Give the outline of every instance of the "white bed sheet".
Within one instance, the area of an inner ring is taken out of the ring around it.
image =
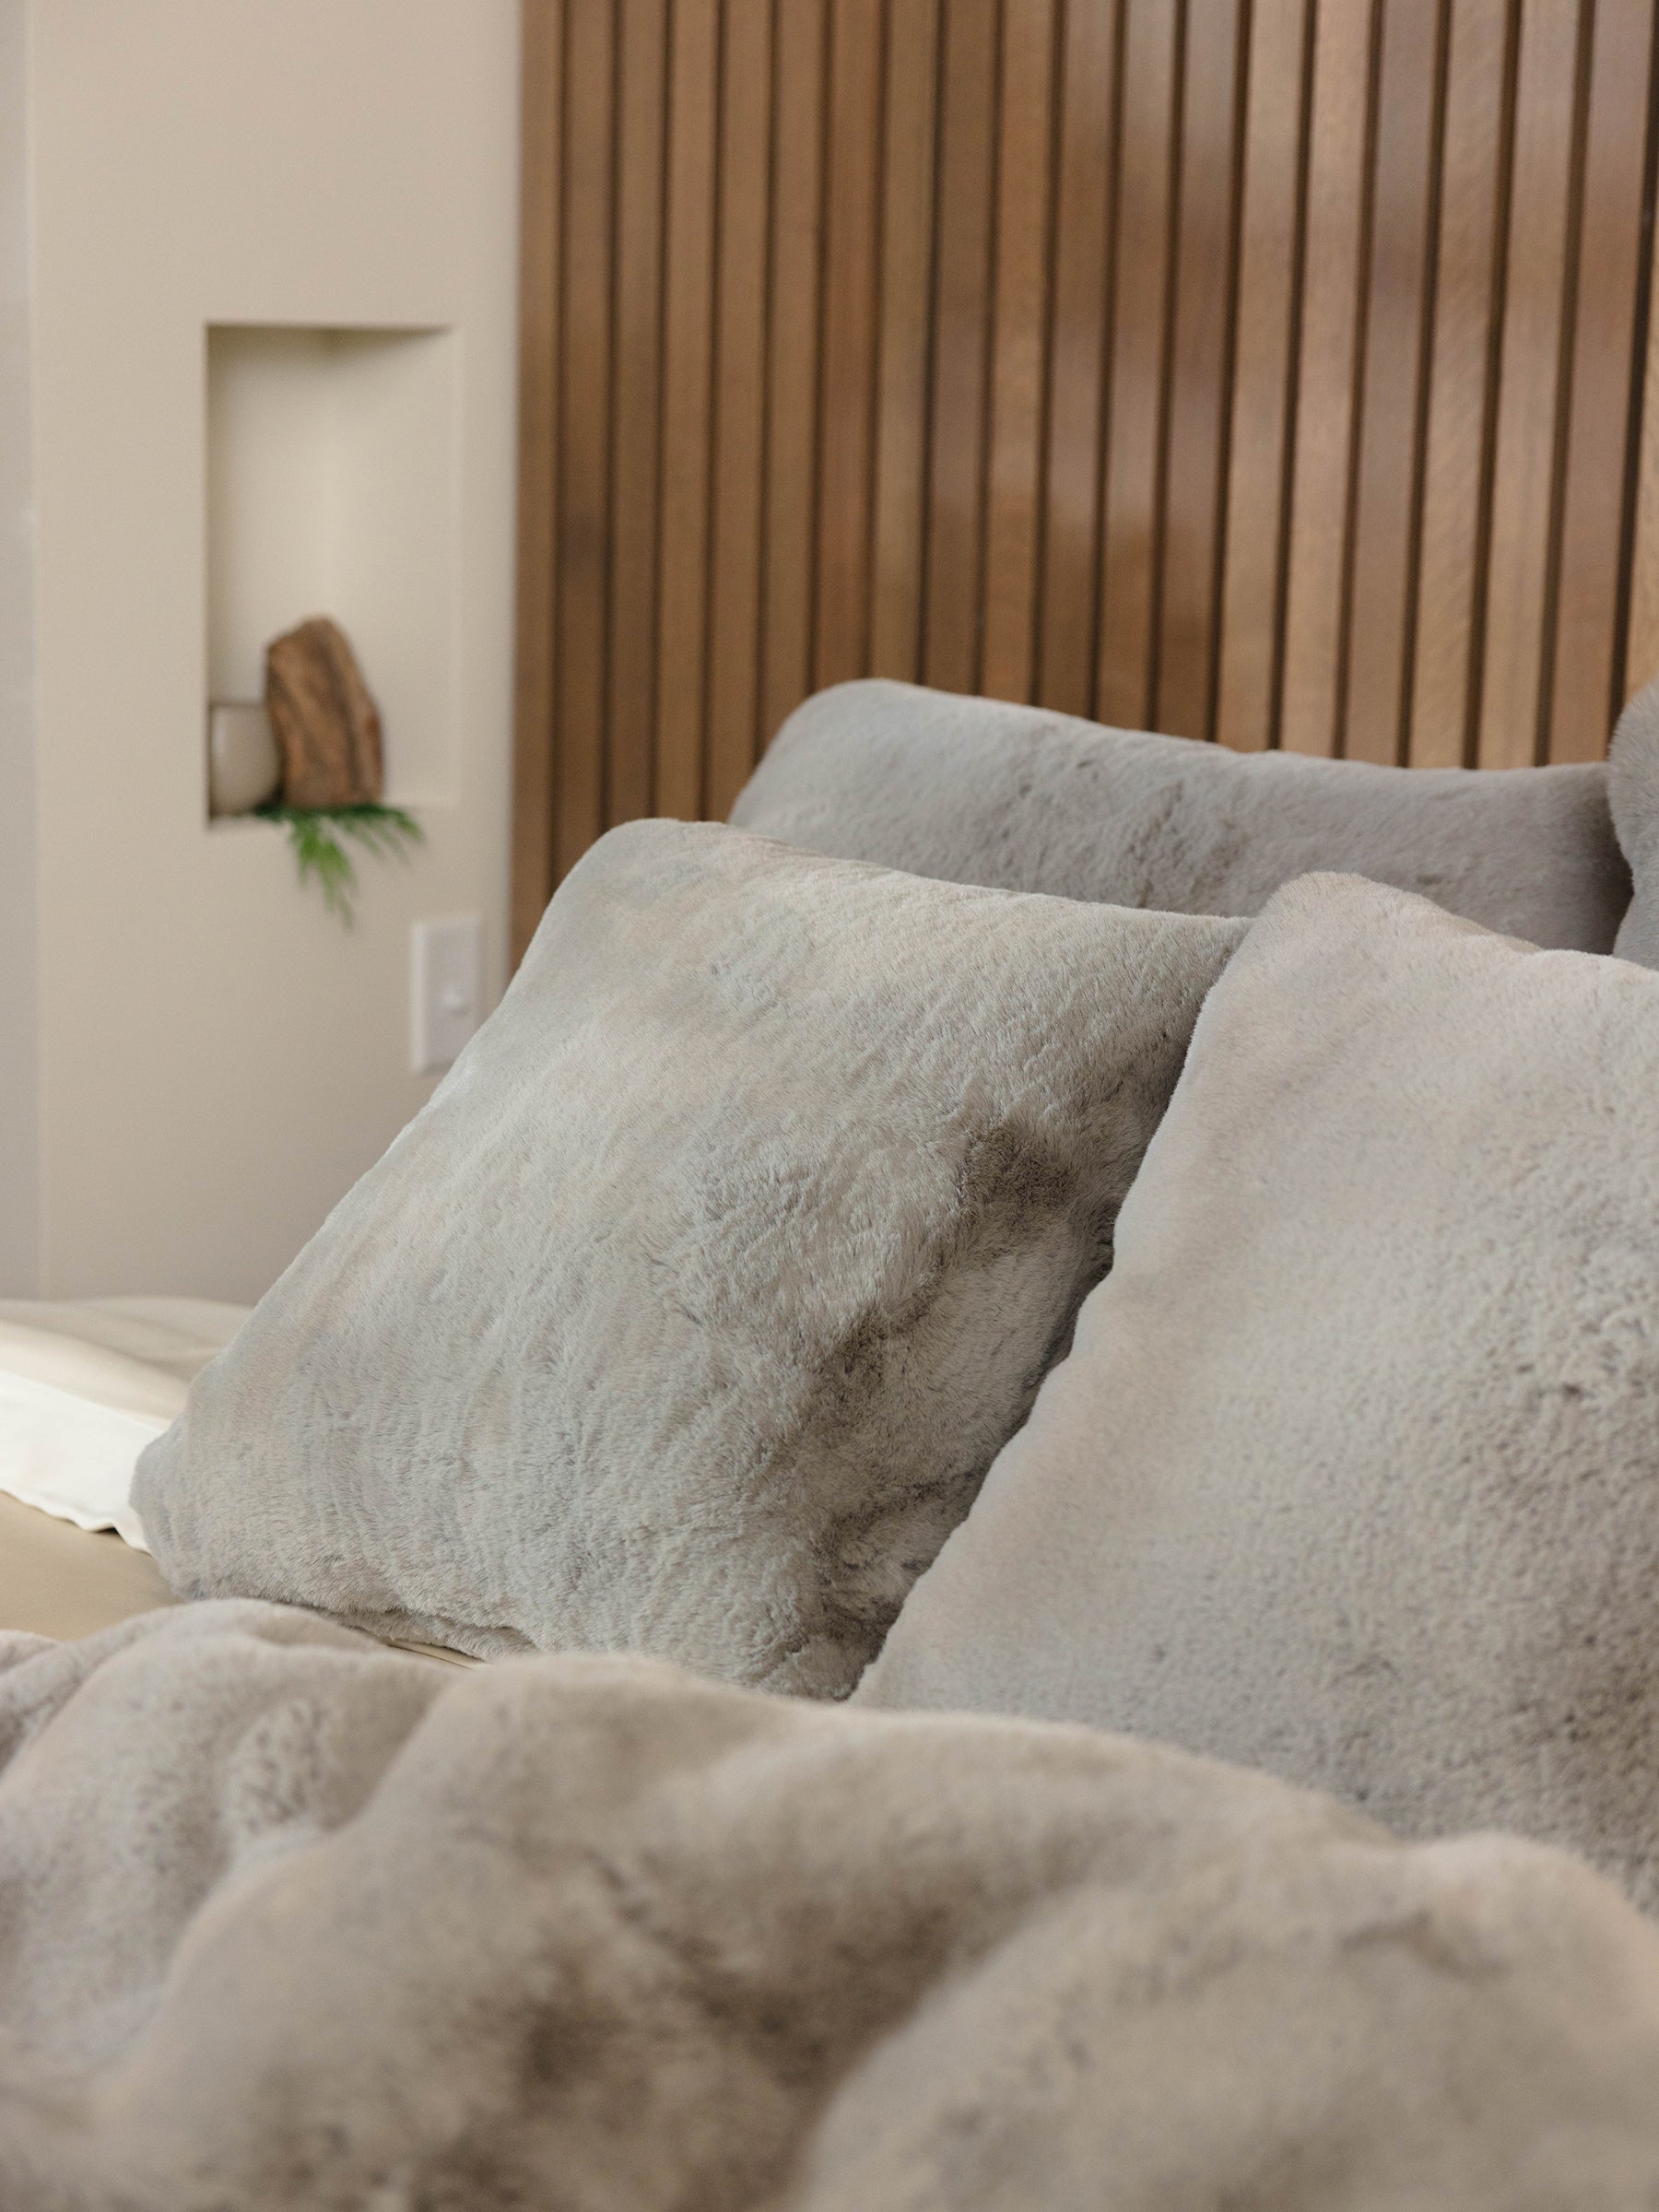
[[[210,1301],[159,1298],[121,1298],[99,1300],[51,1301],[0,1300],[0,1491],[86,1530],[113,1529],[129,1546],[148,1549],[129,1497],[134,1468],[143,1448],[168,1427],[183,1406],[190,1379],[236,1333],[249,1309]]]
[[[60,1639],[83,1635],[172,1601],[152,1561],[129,1495],[137,1455],[182,1410],[191,1379],[232,1337],[252,1309],[225,1303],[169,1298],[125,1297],[100,1300],[53,1301],[0,1300],[0,1632],[14,1629]],[[436,1646],[400,1641],[397,1647],[451,1665],[474,1666],[471,1657]],[[88,1534],[88,1541],[18,1512],[8,1499]]]

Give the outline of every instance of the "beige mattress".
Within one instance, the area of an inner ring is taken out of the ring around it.
[[[24,1630],[62,1640],[82,1637],[137,1614],[173,1603],[151,1557],[124,1544],[112,1531],[87,1531],[0,1494],[0,1629]]]

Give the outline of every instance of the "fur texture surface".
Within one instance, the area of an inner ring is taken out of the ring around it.
[[[1633,879],[1633,895],[1615,944],[1618,956],[1659,970],[1659,680],[1655,680],[1634,696],[1627,705],[1615,730],[1608,763],[1609,795],[1616,830]]]
[[[1496,771],[1406,770],[1274,752],[1246,754],[1169,735],[1115,730],[1057,713],[873,679],[842,684],[809,699],[785,724],[731,813],[732,822],[807,850],[879,863],[926,877],[1176,912],[1252,915],[1287,881],[1312,871],[1345,870],[1430,897],[1448,910],[1543,946],[1609,952],[1631,892],[1614,831],[1603,764]],[[1659,736],[1644,730],[1628,745],[1649,782],[1659,787]],[[1659,842],[1659,795],[1643,791],[1631,806]]]
[[[1088,1720],[1267,1770],[1331,1793],[1410,1836],[1493,1825],[1580,1850],[1659,1910],[1659,977],[1618,959],[1536,951],[1355,878],[1309,877],[1278,894],[1206,1003],[1177,1091],[1119,1220],[1114,1271],[1080,1312],[1073,1347],[906,1609],[857,1694],[866,1704],[968,1707]]]
[[[253,1595],[310,1605],[365,1628],[488,1655],[532,1647],[652,1651],[724,1677],[815,1695],[846,1694],[1066,1341],[1078,1301],[1109,1264],[1112,1219],[1173,1086],[1201,998],[1241,935],[1241,925],[953,887],[792,852],[721,826],[642,822],[606,837],[561,887],[507,996],[432,1099],[194,1385],[182,1418],[141,1459],[134,1499],[163,1573],[181,1595]]]
[[[1225,2205],[1232,2212],[1637,2212],[1659,2194],[1659,1934],[1579,1862],[1501,1837],[1405,1847],[1365,1820],[1264,1778],[1077,1728],[868,1713],[752,1695],[643,1661],[537,1657],[467,1673],[407,1658],[297,1611],[231,1603],[149,1617],[75,1646],[0,1636],[0,2199],[10,2212],[1147,2212]]]

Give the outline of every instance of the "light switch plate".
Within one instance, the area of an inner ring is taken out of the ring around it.
[[[478,1027],[482,1018],[482,923],[477,916],[465,916],[415,924],[412,934],[412,1063],[416,1075],[437,1074],[449,1067]]]

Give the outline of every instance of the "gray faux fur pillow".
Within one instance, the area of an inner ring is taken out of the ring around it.
[[[1659,970],[1659,679],[1635,695],[1625,708],[1616,730],[1609,757],[1609,793],[1616,830],[1634,880],[1633,895],[1614,948],[1620,957]]]
[[[1199,1005],[1243,927],[956,887],[797,853],[725,828],[653,822],[616,830],[587,855],[556,897],[508,996],[426,1108],[343,1204],[193,1391],[185,1415],[142,1459],[134,1499],[166,1577],[182,1595],[249,1594],[302,1603],[373,1630],[490,1655],[530,1647],[641,1648],[740,1682],[831,1697],[848,1690],[1065,1345],[1078,1300],[1108,1264],[1112,1219],[1173,1086]]]
[[[1331,1792],[1413,1837],[1495,1825],[1583,1851],[1659,1909],[1659,977],[1618,959],[1533,951],[1382,888],[1322,877],[1279,893],[1206,1005],[1176,1094],[1119,1219],[1114,1270],[1080,1312],[1073,1348],[908,1605],[858,1695],[863,1703],[986,1709],[1090,1722],[1182,1745]]]
[[[1406,770],[1276,753],[1245,754],[1167,735],[1113,730],[1058,713],[874,680],[844,684],[812,698],[787,721],[730,816],[733,823],[812,851],[878,863],[924,876],[1174,912],[1253,915],[1288,880],[1315,870],[1345,870],[1429,896],[1449,910],[1544,946],[1609,952],[1630,896],[1630,878],[1615,839],[1604,764],[1497,771]],[[1631,791],[1630,814],[1659,840],[1659,730],[1644,726],[1626,740],[1654,795]]]

